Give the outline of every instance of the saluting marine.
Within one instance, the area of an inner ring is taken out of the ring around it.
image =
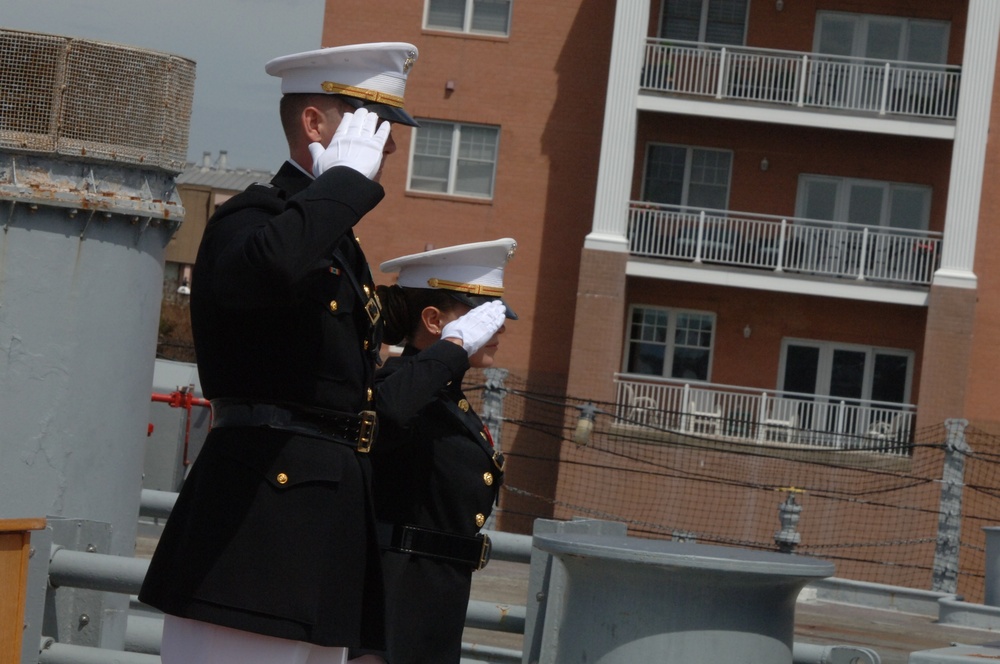
[[[404,86],[418,50],[406,43],[377,43],[329,48],[277,58],[264,66],[268,74],[281,77],[280,116],[291,154],[269,185],[255,185],[222,205],[209,221],[197,257],[191,287],[192,322],[200,380],[214,412],[211,432],[183,487],[156,549],[139,598],[166,613],[161,655],[165,664],[343,663],[350,647],[381,648],[384,642],[384,595],[370,488],[369,452],[376,428],[372,387],[381,331],[380,311],[367,261],[356,241],[354,227],[385,196],[380,181],[384,158],[396,150],[390,123],[416,124],[403,107]]]
[[[462,380],[469,367],[491,367],[506,320],[518,318],[503,302],[503,271],[517,244],[508,238],[433,250],[384,262],[381,271],[398,273],[397,285],[377,287],[384,309],[386,343],[406,342],[401,356],[388,359],[376,375],[376,407],[380,421],[379,445],[373,452],[373,485],[386,584],[388,663],[393,664],[449,664],[458,663],[473,571],[487,564],[490,540],[479,532],[497,502],[505,463],[489,432],[462,392]]]

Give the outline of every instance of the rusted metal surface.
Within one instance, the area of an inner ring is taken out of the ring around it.
[[[25,224],[27,217],[42,207],[61,208],[67,220],[80,224],[80,236],[85,238],[89,223],[120,217],[127,223],[143,228],[165,225],[172,234],[182,220],[184,213],[173,177],[163,171],[122,168],[100,163],[87,163],[52,157],[6,153],[0,148],[0,211],[0,227],[6,232],[12,225]]]
[[[112,43],[29,32],[0,29],[0,144],[0,149],[44,153],[146,166],[177,173],[185,167],[196,63],[183,57]]]

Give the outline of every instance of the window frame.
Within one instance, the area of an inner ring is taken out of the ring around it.
[[[947,64],[947,60],[952,26],[950,21],[890,15],[867,14],[865,13],[822,10],[817,12],[814,33],[813,53],[826,54],[819,50],[823,31],[824,19],[853,20],[852,48],[849,57],[883,61],[885,58],[875,58],[867,56],[868,33],[871,23],[876,21],[897,23],[901,26],[898,57],[887,59],[892,61],[940,65]],[[911,42],[911,29],[917,25],[932,25],[944,28],[944,39],[941,45],[940,59],[933,62],[910,60]]]
[[[883,190],[883,194],[878,225],[869,225],[869,227],[890,230],[894,228],[923,231],[929,230],[933,190],[932,186],[909,183],[804,173],[799,174],[796,197],[796,217],[803,219],[812,219],[806,216],[808,184],[810,182],[835,184],[836,190],[833,219],[820,219],[824,221],[850,223],[847,216],[850,205],[850,195],[853,185],[870,187],[877,186]],[[892,226],[892,207],[895,193],[904,190],[911,190],[923,193],[922,215],[918,226]]]
[[[701,9],[699,23],[698,37],[695,41],[699,43],[706,43],[709,20],[709,9],[710,3],[718,0],[700,0],[701,4]],[[658,28],[658,37],[662,39],[670,39],[666,35],[666,25],[668,4],[671,0],[661,0],[660,5],[660,18]],[[748,29],[751,0],[746,0],[742,26],[742,35],[741,40],[737,43],[724,42],[725,45],[731,45],[742,46],[746,45],[746,41]],[[741,2],[744,0],[728,0],[734,2]]]
[[[429,24],[430,6],[433,0],[425,0],[422,24],[424,30],[447,32],[466,35],[505,38],[510,38],[514,0],[498,0],[507,2],[508,8],[506,23],[506,30],[502,32],[476,30],[472,28],[476,3],[482,1],[493,1],[491,0],[464,0],[465,6],[463,13],[463,25],[461,29],[445,26]]]
[[[831,396],[829,388],[833,369],[833,356],[836,351],[864,352],[866,356],[860,401],[871,401],[876,360],[879,355],[905,358],[907,362],[906,373],[902,404],[910,404],[912,396],[912,383],[916,353],[911,350],[824,340],[785,337],[781,341],[778,372],[776,385],[779,391],[785,391],[785,382],[789,345],[819,349],[816,378],[812,397],[829,402],[840,399],[851,401],[855,399],[845,397]]]
[[[417,118],[422,127],[414,127],[411,135],[406,188],[406,193],[466,198],[485,201],[493,201],[496,195],[497,175],[501,137],[501,127],[496,125],[424,118]],[[461,138],[461,131],[463,127],[474,128],[483,128],[495,130],[494,155],[490,177],[490,194],[482,194],[471,192],[456,191],[458,164],[460,160]],[[428,124],[452,125],[451,151],[449,157],[449,165],[446,191],[427,190],[413,187],[414,172],[414,161],[417,156],[418,138],[421,128],[426,128]]]
[[[703,383],[711,382],[714,359],[714,348],[718,326],[718,317],[715,312],[704,310],[636,303],[631,303],[628,308],[621,366],[623,373],[633,375]],[[685,314],[708,318],[711,323],[709,346],[704,347],[708,353],[708,358],[705,378],[676,377],[672,375],[675,356],[678,345],[676,341],[677,319],[680,314]],[[633,343],[656,343],[664,347],[663,364],[664,373],[656,374],[629,371],[629,359]],[[664,343],[646,341],[642,339],[633,339],[631,331],[635,314],[638,310],[666,313],[667,323]]]
[[[679,203],[662,203],[668,205],[674,205],[684,208],[689,207],[692,173],[695,152],[710,153],[727,153],[729,161],[722,206],[718,208],[699,207],[699,209],[726,211],[729,207],[732,188],[733,167],[735,154],[733,150],[651,141],[646,143],[641,184],[640,200],[652,202],[648,197],[647,186],[649,176],[650,158],[652,150],[658,147],[685,149],[684,175],[681,185],[681,199]]]

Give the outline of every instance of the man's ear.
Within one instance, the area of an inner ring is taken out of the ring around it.
[[[439,337],[443,329],[442,318],[442,312],[437,307],[429,306],[423,309],[421,313],[421,319],[424,329],[434,336]]]
[[[300,119],[304,134],[308,138],[308,142],[321,142],[323,135],[323,129],[328,120],[325,113],[316,106],[307,106],[302,112]]]

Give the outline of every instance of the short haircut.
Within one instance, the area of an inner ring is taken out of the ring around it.
[[[326,112],[333,108],[339,100],[337,96],[320,93],[294,93],[282,95],[279,104],[279,111],[282,127],[289,143],[294,143],[301,139],[302,126],[299,120],[303,111],[310,106],[314,106]]]

